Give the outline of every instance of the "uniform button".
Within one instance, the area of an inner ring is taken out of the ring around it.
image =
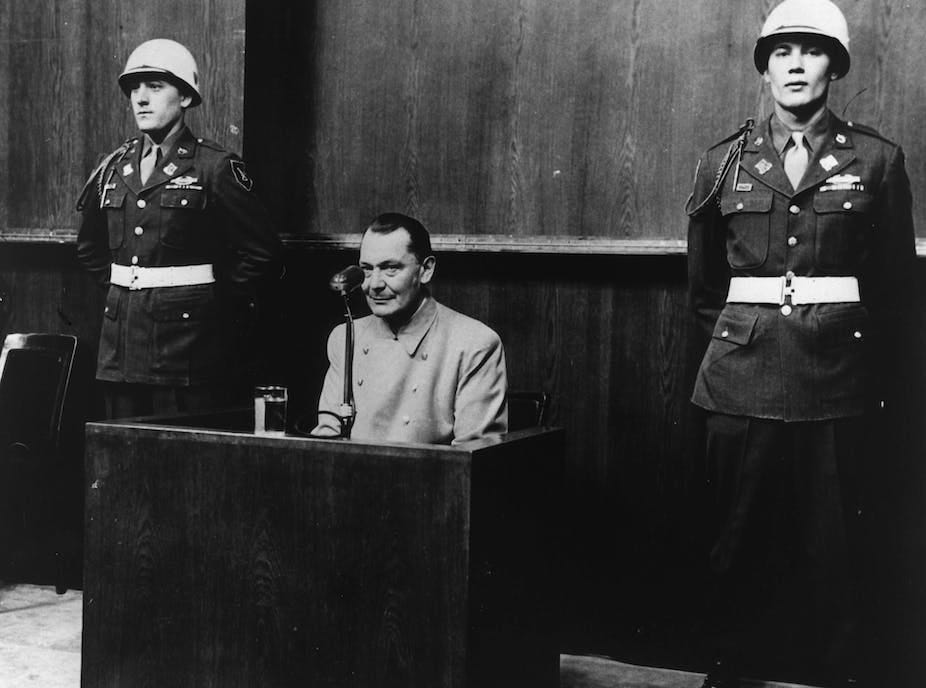
[[[187,312],[183,312],[181,315],[182,319],[188,319],[190,318],[190,314]]]
[[[721,334],[721,337],[726,338],[729,336],[729,331],[727,330],[723,330]]]
[[[111,203],[111,199],[107,198],[105,201],[105,205],[110,205]]]
[[[738,202],[736,205],[736,209],[738,210],[742,210],[744,208],[744,204],[742,202]]]
[[[847,201],[843,203],[843,208],[847,210],[851,209],[853,206],[853,204],[849,201]]]
[[[141,226],[137,226],[136,228],[135,226],[134,232],[136,236],[140,236],[142,235],[144,231],[142,227]]]
[[[846,143],[847,140],[845,136],[845,135],[841,134],[841,133],[836,135],[835,139],[837,143],[842,144]]]
[[[181,206],[185,206],[188,205],[188,200],[186,199],[181,199],[180,204],[181,202]]]
[[[793,271],[787,271],[785,276],[786,276],[787,279],[793,279],[795,275]]]
[[[755,140],[755,144],[757,145],[761,145],[763,143],[764,139],[764,138],[760,136]]]
[[[797,245],[798,241],[797,237],[792,236],[788,238],[787,243],[789,247],[793,247]]]
[[[789,208],[789,212],[793,214],[797,214],[801,211],[800,210],[799,206],[795,205],[791,205]]]
[[[791,306],[787,304],[786,304],[781,307],[780,311],[783,316],[787,316],[791,314],[792,310]]]
[[[859,331],[855,331],[853,334],[853,336],[857,339],[861,339],[862,337],[862,333]]]
[[[138,199],[136,204],[138,208],[145,208],[147,204],[145,200],[143,199]]]
[[[137,265],[139,261],[139,260],[138,256],[132,256],[131,261],[131,262],[133,265]]]
[[[404,424],[406,425],[410,424],[410,420],[411,420],[409,416],[404,416],[403,419],[402,418]]]

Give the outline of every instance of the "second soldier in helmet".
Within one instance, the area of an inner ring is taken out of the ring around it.
[[[96,375],[105,385],[108,417],[204,409],[228,402],[229,357],[237,320],[252,306],[259,281],[280,276],[282,246],[241,160],[214,142],[197,136],[185,124],[186,111],[202,102],[196,61],[185,47],[169,39],[145,41],[131,54],[117,83],[129,100],[139,133],[105,158],[91,176],[79,199],[78,258],[107,290]]]
[[[774,102],[774,114],[707,151],[701,159],[689,208],[689,281],[692,306],[702,333],[702,359],[691,400],[706,412],[707,459],[715,513],[710,562],[714,582],[709,615],[719,660],[703,683],[707,686],[738,687],[741,661],[784,652],[775,643],[787,638],[813,659],[810,679],[841,686],[858,671],[859,562],[852,557],[862,526],[864,483],[858,477],[872,458],[864,450],[880,415],[893,406],[898,357],[891,347],[915,257],[910,188],[901,148],[874,130],[840,119],[827,106],[830,86],[850,70],[849,30],[842,12],[830,0],[785,0],[771,11],[755,45],[754,60]]]

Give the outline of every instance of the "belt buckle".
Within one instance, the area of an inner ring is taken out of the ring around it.
[[[137,286],[137,282],[140,276],[139,269],[137,265],[129,265],[130,273],[129,275],[130,279],[130,283],[128,287],[129,290],[140,290],[141,286]]]
[[[778,305],[792,304],[795,291],[795,287],[791,283],[791,277],[786,275],[780,277],[780,291]]]

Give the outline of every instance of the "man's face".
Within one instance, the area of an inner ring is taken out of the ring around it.
[[[820,43],[811,39],[790,38],[776,43],[770,54],[764,78],[769,85],[773,97],[777,105],[787,110],[800,110],[816,104],[822,105],[826,99],[831,78],[831,60]]]
[[[139,130],[146,133],[158,142],[169,133],[182,118],[185,108],[191,104],[192,100],[190,96],[185,95],[171,82],[153,77],[145,77],[134,83],[129,91],[134,116]]]
[[[435,260],[431,255],[422,263],[409,251],[410,237],[405,229],[401,228],[386,234],[367,232],[363,236],[360,252],[360,267],[364,270],[365,277],[362,287],[369,306],[373,314],[384,319],[393,327],[398,327],[408,321],[417,309],[423,298],[423,286],[430,282],[433,275]]]

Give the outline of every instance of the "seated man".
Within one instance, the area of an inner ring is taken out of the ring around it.
[[[362,235],[360,265],[364,272],[363,290],[373,315],[356,320],[352,390],[356,416],[350,437],[357,439],[426,443],[453,444],[507,432],[507,377],[503,346],[497,334],[486,325],[437,303],[427,288],[434,275],[436,260],[432,253],[429,234],[420,222],[402,214],[389,213],[378,216]],[[327,347],[329,366],[319,403],[319,422],[312,434],[336,437],[341,429],[336,415],[343,398],[345,324],[340,324],[330,334]]]

